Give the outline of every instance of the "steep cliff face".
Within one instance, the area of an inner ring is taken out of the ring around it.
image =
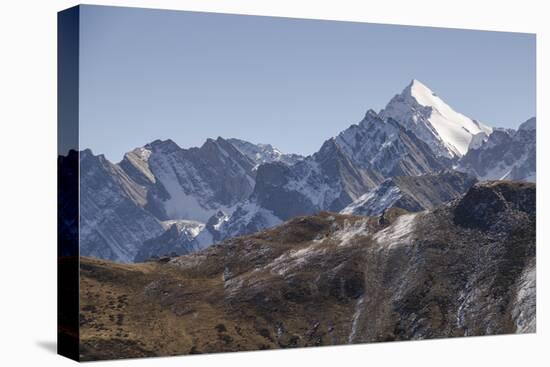
[[[231,207],[237,203],[248,198],[254,187],[254,162],[240,152],[231,144],[222,138],[214,139],[209,139],[199,148],[182,149],[170,140],[164,141],[156,141],[144,147],[151,152],[148,158],[148,166],[156,180],[156,185],[160,187],[166,194],[162,201],[162,206],[166,219],[187,219],[205,222],[220,209],[231,211]]]
[[[390,117],[384,118],[372,110],[369,110],[359,124],[353,125],[339,134],[335,139],[336,143],[349,158],[359,167],[366,168],[378,172],[384,177],[390,177],[400,175],[418,175],[441,170],[450,167],[450,160],[444,157],[438,156],[431,149],[428,142],[419,137],[406,127],[402,126],[398,121]]]
[[[163,229],[159,221],[149,212],[141,206],[146,195],[146,191],[143,186],[138,184],[117,165],[110,163],[103,155],[95,156],[88,150],[80,152],[80,204],[79,221],[80,255],[85,256],[91,256],[121,262],[132,262],[144,240],[161,234]]]
[[[223,139],[208,139],[200,148],[182,149],[170,140],[162,141],[158,140],[127,153],[119,164],[113,164],[102,155],[95,155],[89,150],[80,152],[80,237],[80,254],[122,262],[133,262],[136,258],[142,260],[148,255],[161,255],[172,252],[183,254],[200,248],[208,240],[209,233],[203,234],[201,244],[184,236],[178,241],[174,240],[174,233],[167,233],[162,239],[158,238],[164,231],[162,222],[173,220],[195,220],[204,223],[220,209],[232,212],[236,204],[242,202],[251,194],[254,184],[254,162],[241,153],[231,144]]]
[[[464,196],[438,208],[420,213],[408,213],[400,209],[389,209],[381,217],[364,217],[327,213],[306,217],[298,217],[276,227],[247,236],[234,238],[190,255],[141,264],[121,265],[89,259],[81,259],[81,295],[82,355],[86,359],[214,352],[445,337],[535,332],[535,185],[527,183],[487,182],[474,185]]]

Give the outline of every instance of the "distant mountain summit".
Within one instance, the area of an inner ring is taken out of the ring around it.
[[[395,96],[379,114],[384,119],[390,118],[394,119],[407,129],[413,131],[416,135],[430,146],[437,155],[449,158],[458,158],[466,154],[473,136],[482,133],[488,135],[492,132],[492,128],[455,111],[438,96],[418,80],[413,80],[400,94]]]

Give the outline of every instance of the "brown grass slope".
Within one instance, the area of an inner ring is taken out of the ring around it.
[[[81,328],[81,359],[87,360],[298,347],[352,343],[525,332],[533,332],[535,327],[535,184],[491,182],[475,184],[465,196],[435,210],[412,214],[393,208],[379,217],[364,217],[326,213],[293,219],[275,228],[248,236],[231,239],[200,252],[176,258],[138,264],[124,265],[88,258],[81,258],[80,324]]]

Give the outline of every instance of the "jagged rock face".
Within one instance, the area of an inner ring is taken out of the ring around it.
[[[410,212],[416,212],[428,209],[433,209],[462,195],[476,182],[475,178],[467,174],[449,170],[433,174],[429,174],[418,176],[397,176],[386,180],[375,189],[363,195],[340,212],[343,214],[366,215],[368,216],[379,215],[389,208],[399,208],[404,209]]]
[[[226,140],[234,145],[240,152],[255,162],[257,168],[260,164],[276,162],[281,162],[287,165],[292,165],[305,157],[295,154],[285,154],[276,148],[269,144],[255,144],[239,139],[232,138]]]
[[[402,127],[394,119],[384,120],[373,111],[369,110],[362,121],[357,125],[353,125],[338,135],[336,143],[356,165],[378,172],[384,177],[390,177],[400,175],[418,175],[441,170],[450,167],[450,161],[435,155],[427,144]]]
[[[334,138],[326,141],[318,152],[291,166],[276,164],[263,165],[259,167],[253,197],[260,206],[271,211],[283,220],[299,215],[311,214],[322,210],[339,211],[364,194],[377,186],[384,178],[399,175],[416,175],[443,170],[450,167],[450,160],[436,157],[426,144],[422,142],[395,122],[383,120],[371,109],[360,124],[352,126]]]
[[[491,135],[477,147],[470,149],[466,155],[459,161],[457,169],[463,171],[476,175],[479,179],[490,180],[513,180],[534,182],[536,177],[536,119],[532,118],[521,125],[517,131],[500,129],[495,129]]]
[[[492,129],[455,111],[427,87],[417,80],[413,80],[400,94],[395,96],[379,114],[385,119],[394,119],[408,130],[412,131],[416,136],[429,145],[436,155],[453,159],[463,156],[467,151],[473,136],[482,133],[489,136]]]
[[[82,353],[85,359],[103,358],[106,353],[119,353],[123,358],[147,353],[163,355],[230,351],[463,336],[535,332],[535,185],[527,183],[477,183],[465,196],[435,210],[418,213],[407,213],[398,209],[390,209],[381,217],[362,217],[327,213],[293,219],[277,227],[248,236],[230,239],[216,246],[166,262],[153,262],[123,266],[87,259],[81,261]],[[128,335],[123,342],[112,338],[108,349],[94,348],[100,338],[93,322],[105,323],[107,329]],[[120,310],[103,307],[111,296],[125,293],[124,318],[116,328],[114,314]],[[163,333],[148,332],[147,322],[141,315],[155,309],[156,323]],[[90,318],[93,309],[105,312]]]
[[[89,150],[80,152],[80,255],[85,256],[90,256],[122,262],[132,262],[143,242],[147,239],[161,234],[163,229],[157,219],[150,213],[139,205],[143,196],[142,186],[135,184],[129,176],[117,165],[112,164],[103,156],[94,156]]]
[[[280,224],[282,220],[271,212],[271,211],[261,207],[254,200],[250,200],[236,207],[232,215],[224,217],[222,221],[218,221],[216,226],[209,230],[213,235],[214,243],[232,237],[246,235]]]
[[[191,219],[205,222],[212,215],[221,209],[229,210],[235,204],[248,198],[254,188],[254,162],[239,152],[233,145],[221,138],[215,140],[209,139],[199,148],[181,149],[171,141],[156,141],[144,147],[151,151],[148,161],[149,168],[156,179],[156,185],[162,187],[162,191],[167,192],[167,199],[163,201],[166,218],[173,219]]]
[[[381,174],[367,167],[360,165],[349,156],[338,142],[337,137],[326,141],[318,152],[314,154],[313,158],[317,165],[322,176],[318,181],[325,181],[325,186],[328,186],[329,190],[322,186],[322,192],[316,197],[324,197],[323,201],[319,203],[319,210],[324,210],[337,211],[342,207],[361,194],[381,181]]]
[[[261,165],[258,170],[255,189],[252,197],[261,207],[271,211],[278,217],[284,220],[295,216],[309,214],[324,210],[332,210],[337,211],[367,190],[375,186],[380,181],[380,177],[375,173],[356,167],[337,145],[333,138],[324,143],[319,152],[291,166],[276,163]]]
[[[149,158],[151,154],[151,150],[141,147],[125,154],[122,161],[118,164],[131,179],[135,184],[141,187],[140,194],[136,199],[136,204],[143,207],[157,218],[161,220],[165,220],[169,219],[166,214],[164,206],[164,202],[171,198],[161,183],[157,184],[157,180],[149,166]]]
[[[88,150],[84,152],[80,167],[82,179],[80,184],[83,194],[80,199],[83,210],[81,222],[82,241],[80,245],[82,254],[121,262],[142,261],[154,255],[169,253],[183,254],[209,245],[230,233],[241,234],[236,232],[240,228],[247,233],[255,227],[254,223],[243,223],[244,217],[237,216],[221,235],[218,228],[202,225],[200,235],[195,239],[189,239],[185,236],[176,236],[169,229],[164,235],[160,222],[185,219],[206,222],[221,210],[231,214],[238,204],[243,204],[252,192],[255,182],[255,163],[226,140],[219,138],[215,140],[209,139],[200,148],[182,149],[170,140],[162,141],[158,140],[127,153],[119,164],[112,164],[103,155],[95,156]],[[270,225],[274,220],[267,221],[248,216],[257,221],[258,225]],[[116,227],[118,233],[111,233]]]

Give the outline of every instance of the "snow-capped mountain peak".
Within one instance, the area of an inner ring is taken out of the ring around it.
[[[437,103],[436,99],[440,99],[431,89],[421,82],[419,80],[413,79],[410,83],[406,88],[405,91],[418,101],[417,102],[425,106],[430,106],[434,103]]]
[[[401,94],[395,96],[379,114],[384,118],[392,118],[414,133],[429,144],[437,155],[451,158],[460,157],[466,153],[473,136],[480,133],[489,134],[493,131],[490,127],[480,123],[456,111],[425,85],[414,78]]]

